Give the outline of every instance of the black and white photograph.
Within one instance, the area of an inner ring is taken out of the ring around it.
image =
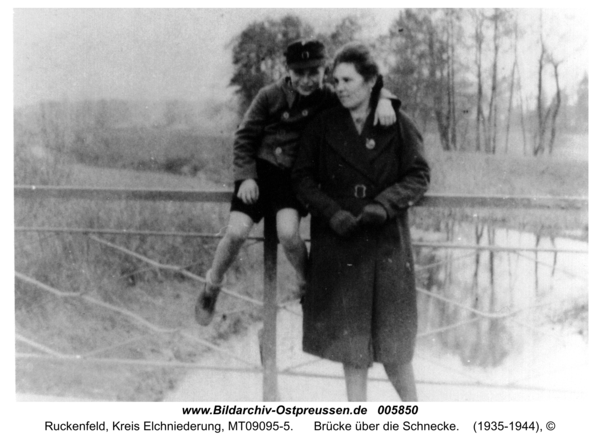
[[[544,8],[145,8],[12,8],[13,30],[14,326],[14,393],[17,402],[293,402],[406,402],[565,403],[585,400],[590,390],[588,219],[589,10]]]

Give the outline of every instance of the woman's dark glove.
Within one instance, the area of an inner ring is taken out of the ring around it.
[[[385,209],[381,204],[377,203],[372,203],[366,205],[362,210],[358,218],[361,225],[379,226],[383,224],[387,221],[388,217],[387,211]]]
[[[333,215],[329,221],[329,224],[336,234],[345,238],[355,232],[358,227],[358,219],[349,212],[344,210],[339,210]]]

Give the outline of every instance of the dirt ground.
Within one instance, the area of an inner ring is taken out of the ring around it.
[[[47,364],[45,385],[49,385],[48,381],[59,382],[55,389],[43,388],[26,392],[23,388],[17,395],[17,401],[37,402],[126,400],[131,401],[199,402],[258,402],[263,399],[262,373],[249,371],[249,365],[232,359],[218,352],[210,350],[197,355],[196,361],[207,368],[168,370],[125,371],[110,365],[105,371],[96,367],[84,376],[77,363],[53,367]],[[418,347],[414,363],[419,400],[427,402],[530,402],[587,401],[585,382],[587,378],[587,364],[584,354],[574,349],[582,349],[583,342],[571,340],[572,357],[554,366],[554,370],[538,376],[535,382],[526,382],[508,387],[506,381],[493,386],[494,378],[502,380],[505,374],[463,370],[444,358],[435,359],[425,345]],[[301,324],[298,307],[280,313],[278,323],[278,366],[283,372],[278,379],[281,400],[288,402],[342,402],[346,400],[344,383],[340,365],[317,359],[302,353],[300,346]],[[256,366],[260,364],[257,333],[261,323],[255,322],[218,343],[221,348]],[[380,365],[376,364],[370,371],[368,401],[391,402],[399,400]],[[566,371],[578,381],[566,385],[561,376]],[[518,375],[512,366],[503,368],[509,371],[508,377]],[[285,373],[285,369],[293,369],[294,373]],[[216,370],[211,367],[223,367]]]

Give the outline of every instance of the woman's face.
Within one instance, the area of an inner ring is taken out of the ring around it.
[[[339,63],[334,69],[333,74],[336,93],[342,105],[346,108],[351,110],[358,109],[362,106],[368,106],[372,88],[376,80],[374,79],[367,81],[358,73],[353,63]]]

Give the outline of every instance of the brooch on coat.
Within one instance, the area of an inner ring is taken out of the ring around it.
[[[370,150],[374,149],[376,144],[374,139],[367,139],[366,142],[366,148]]]

